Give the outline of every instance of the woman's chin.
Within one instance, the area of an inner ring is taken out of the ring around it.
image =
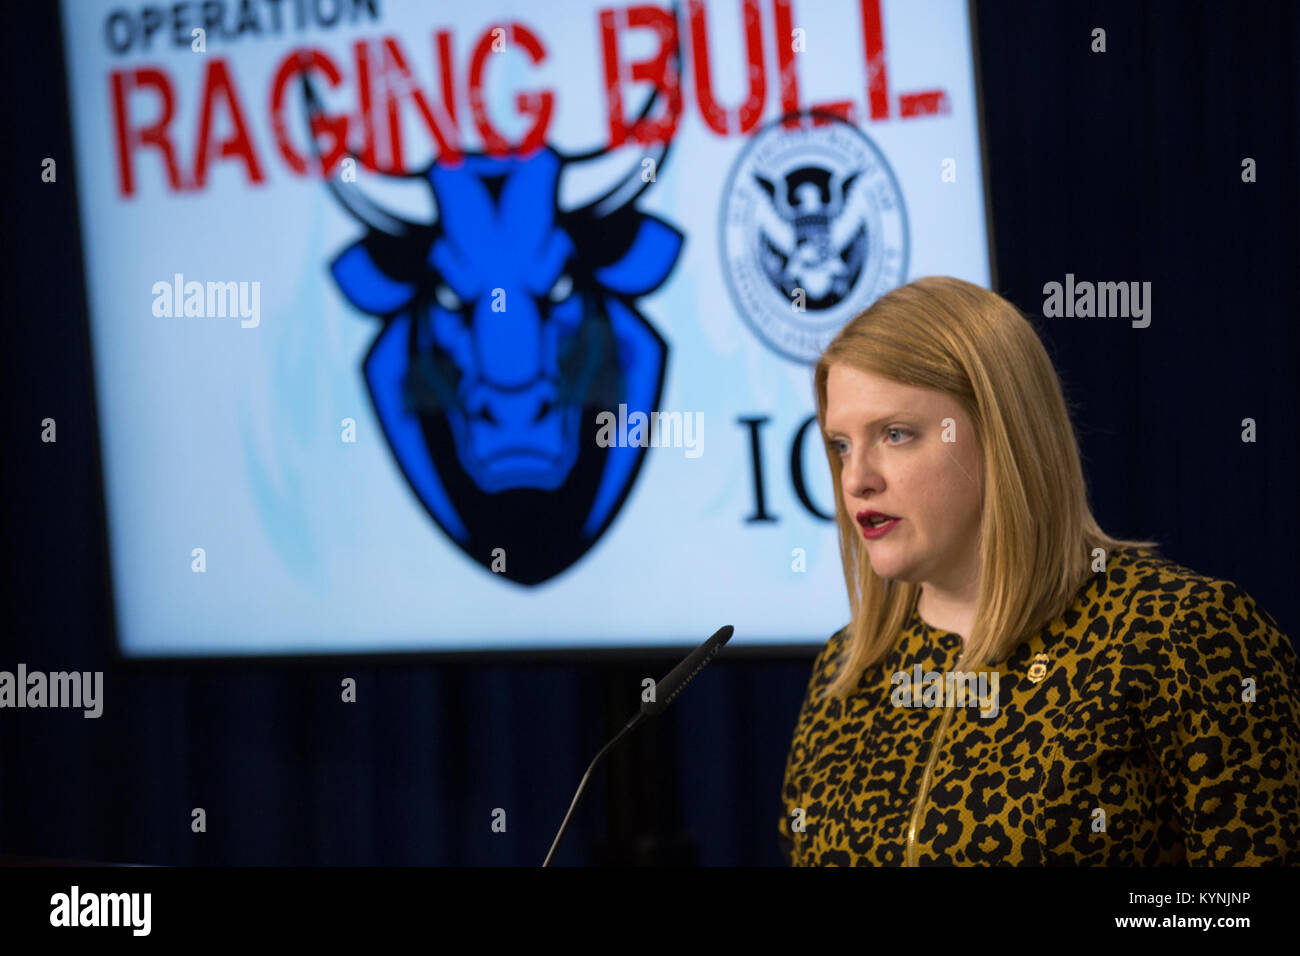
[[[873,570],[879,577],[891,580],[906,580],[908,565],[900,556],[892,554],[878,554],[874,551],[869,551],[870,562]]]

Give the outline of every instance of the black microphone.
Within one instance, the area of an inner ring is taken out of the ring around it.
[[[650,717],[657,716],[663,712],[681,691],[712,659],[733,634],[733,626],[726,625],[713,634],[709,639],[693,651],[666,676],[656,684],[652,700],[641,702],[641,714]]]
[[[734,629],[731,625],[725,625],[691,653],[667,675],[656,683],[651,701],[643,701],[640,709],[624,726],[597,754],[587,769],[574,796],[542,866],[547,868],[553,858],[578,803],[598,762],[610,751],[617,742],[643,719],[660,715],[685,687],[716,655],[721,648],[732,636]]]

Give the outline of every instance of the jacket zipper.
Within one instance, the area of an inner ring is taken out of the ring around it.
[[[948,703],[931,747],[916,798],[909,825],[906,845],[904,866],[914,867],[916,850],[915,843],[917,830],[930,786],[933,770],[953,709],[952,703]]]

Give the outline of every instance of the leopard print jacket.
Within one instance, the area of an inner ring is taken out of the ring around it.
[[[986,675],[981,699],[978,685],[947,682],[961,648],[961,636],[929,629],[914,611],[892,651],[862,679],[846,701],[814,696],[833,678],[847,630],[832,635],[817,657],[788,754],[778,838],[786,859],[794,865],[1300,865],[1300,691],[1296,652],[1273,618],[1232,582],[1206,577],[1143,549],[1122,549],[1083,584],[1073,605]]]

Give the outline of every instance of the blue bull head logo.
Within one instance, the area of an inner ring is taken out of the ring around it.
[[[570,160],[545,146],[526,156],[469,155],[453,163],[434,162],[423,174],[438,210],[432,223],[415,224],[378,209],[353,185],[330,180],[331,191],[368,229],[330,265],[336,285],[354,307],[383,321],[364,363],[364,375],[380,423],[403,474],[432,518],[464,553],[488,569],[504,548],[505,577],[529,586],[550,579],[578,561],[609,525],[631,488],[646,448],[598,446],[596,415],[625,403],[628,414],[658,409],[668,348],[637,308],[635,300],[663,284],[681,251],[682,233],[633,205],[647,185],[636,170],[598,200],[565,212],[559,205],[559,182]]]

